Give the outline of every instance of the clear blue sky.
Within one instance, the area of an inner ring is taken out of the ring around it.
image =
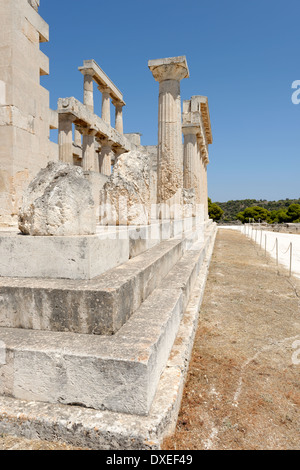
[[[124,111],[124,132],[142,132],[142,145],[157,145],[158,86],[147,66],[148,59],[186,55],[191,77],[181,82],[182,100],[198,94],[208,96],[214,141],[210,148],[209,183],[209,195],[215,201],[250,198],[274,200],[300,197],[300,105],[291,104],[292,82],[300,79],[299,47],[300,43],[300,0],[125,0],[104,1],[98,0],[41,0],[40,13],[50,26],[50,43],[42,45],[42,50],[50,57],[50,77],[42,77],[42,83],[51,93],[51,107],[55,109],[59,97],[74,96],[82,101],[83,77],[77,69],[85,59],[94,59],[121,90],[127,105]],[[95,110],[100,113],[101,92]]]

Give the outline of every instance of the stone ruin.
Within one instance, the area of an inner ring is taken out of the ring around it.
[[[208,217],[207,192],[207,168],[212,138],[208,99],[197,94],[181,104],[180,81],[190,76],[185,56],[148,61],[149,68],[159,85],[158,145],[142,146],[140,133],[126,134],[123,129],[123,94],[94,60],[86,60],[79,69],[83,77],[83,103],[72,97],[59,99],[57,111],[49,109],[49,93],[40,84],[40,76],[49,73],[49,59],[40,51],[39,44],[49,40],[49,28],[38,12],[39,0],[0,0],[1,17],[4,21],[0,37],[2,64],[0,70],[0,290],[0,432],[66,442],[96,449],[158,449],[162,440],[175,426],[217,227]],[[94,113],[94,92],[95,84],[102,95],[102,117]],[[58,144],[49,141],[50,129],[58,129]],[[111,101],[115,107],[114,128],[111,122],[110,107]]]

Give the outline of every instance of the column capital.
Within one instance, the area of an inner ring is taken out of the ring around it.
[[[118,101],[114,100],[112,100],[112,104],[117,108],[121,108],[122,109],[126,104],[123,102]]]
[[[123,154],[128,152],[128,151],[120,147],[118,147],[114,149],[115,156],[118,157]]]
[[[108,138],[103,138],[105,139],[101,139],[100,144],[101,142],[101,147],[112,147],[115,143]]]
[[[72,123],[76,120],[75,116],[69,113],[58,112],[58,118],[59,122],[62,121],[66,122],[64,121],[72,122]]]
[[[84,70],[80,70],[82,74],[83,74],[85,79],[89,79],[88,78],[94,81],[94,74],[91,70],[87,69],[82,69]]]
[[[111,89],[107,86],[100,85],[99,84],[98,89],[102,94],[109,94],[110,96],[111,92]]]
[[[81,134],[84,135],[93,136],[93,137],[97,135],[97,130],[89,128],[79,127]]]
[[[178,57],[174,57],[161,59],[151,60],[148,62],[148,66],[152,73],[155,80],[161,82],[167,80],[175,80],[179,81],[185,78],[189,78],[189,71],[185,55]]]
[[[198,135],[200,132],[200,128],[196,126],[192,125],[183,125],[182,130],[183,134],[186,135]]]

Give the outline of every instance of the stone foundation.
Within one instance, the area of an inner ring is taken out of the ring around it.
[[[187,278],[184,272],[191,263],[183,260],[178,268],[177,284],[169,284],[156,291],[116,336],[111,338],[89,337],[89,341],[85,341],[85,337],[69,334],[0,329],[0,340],[7,344],[6,363],[1,369],[5,396],[13,394],[16,398],[0,397],[0,432],[21,435],[31,439],[38,435],[42,439],[57,440],[94,449],[159,449],[163,437],[174,429],[180,404],[185,377],[190,356],[209,264],[216,232],[214,225],[207,231],[204,257],[200,255],[201,250],[192,250],[200,256],[188,296],[183,300],[187,287]],[[98,408],[98,411],[80,407],[78,403]],[[64,345],[63,352],[58,352],[62,337]],[[97,384],[96,402],[91,400]],[[46,394],[46,400],[53,403],[43,404]],[[155,297],[158,303],[155,308]],[[12,390],[12,376],[14,385]]]

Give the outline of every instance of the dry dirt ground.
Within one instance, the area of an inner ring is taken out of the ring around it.
[[[11,451],[17,451],[21,450],[31,451],[35,450],[44,451],[55,450],[55,451],[78,450],[82,450],[80,449],[74,448],[63,443],[48,442],[40,440],[30,440],[9,436],[0,436],[0,450]]]
[[[278,268],[270,257],[265,258],[263,250],[238,232],[229,230],[219,230],[201,311],[198,329],[177,427],[175,434],[164,442],[163,450],[178,449],[190,450],[215,449],[300,449],[300,355],[293,347],[295,341],[300,339],[300,280],[295,278],[289,279],[287,271]],[[71,450],[67,445],[20,439],[2,436],[0,440],[0,450],[10,449],[25,450]]]
[[[300,447],[300,280],[293,277],[289,280],[287,271],[277,268],[275,262],[269,257],[265,258],[263,250],[238,232],[229,230],[219,230],[201,311],[200,319],[178,422],[175,434],[164,441],[163,449],[214,450],[294,450]]]

